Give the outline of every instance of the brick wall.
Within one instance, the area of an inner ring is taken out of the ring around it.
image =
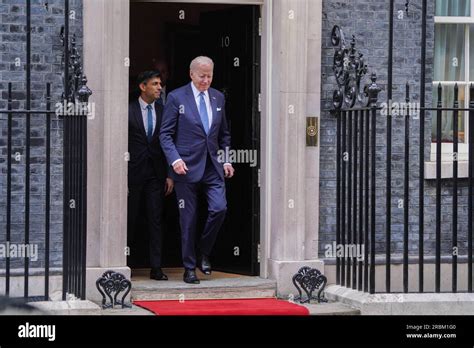
[[[31,109],[46,109],[46,83],[52,83],[52,108],[55,109],[55,103],[60,102],[63,89],[61,63],[63,52],[59,35],[61,27],[64,23],[64,0],[51,0],[45,1],[33,0],[31,10]],[[25,109],[26,87],[26,0],[0,0],[0,109],[7,109],[7,98],[8,82],[13,82],[13,109]],[[36,262],[30,261],[30,267],[44,267],[45,219],[45,187],[46,167],[45,163],[46,119],[45,115],[33,115],[31,120],[30,213],[30,242],[38,245],[39,256]],[[56,267],[61,265],[62,251],[62,122],[52,114],[51,131],[52,140],[51,161],[51,193],[50,266]],[[12,208],[11,243],[23,243],[25,227],[25,149],[26,128],[25,115],[14,116],[12,138],[13,154],[21,154],[20,160],[12,159]],[[0,235],[0,243],[4,243],[6,239],[7,127],[7,116],[1,113],[0,118]],[[70,0],[70,32],[76,34],[80,50],[82,53],[82,0]],[[12,259],[12,267],[23,267],[23,259]],[[0,268],[4,268],[4,259],[0,258]]]
[[[330,37],[332,27],[336,24],[343,28],[347,37],[356,36],[357,46],[364,55],[369,67],[369,75],[373,72],[377,73],[378,83],[383,89],[379,97],[380,102],[386,102],[388,57],[389,13],[388,2],[377,0],[323,0],[322,80],[322,109],[330,109],[333,92],[337,86],[332,69],[332,61],[335,50],[331,44]],[[421,59],[421,0],[410,1],[409,14],[402,19],[398,19],[398,10],[405,11],[405,1],[399,0],[395,2],[394,62],[393,79],[393,101],[403,102],[405,97],[405,82],[410,83],[412,101],[419,102]],[[320,241],[320,256],[324,257],[325,245],[336,240],[336,160],[335,156],[336,144],[336,119],[327,112],[323,112],[321,122]],[[393,124],[392,159],[392,253],[401,253],[403,249],[403,209],[398,208],[398,200],[403,197],[404,157],[404,117],[394,117]],[[376,248],[378,253],[383,253],[385,249],[386,180],[385,176],[386,166],[386,117],[377,116],[377,169]],[[419,176],[419,120],[411,120],[410,135],[410,154],[409,251],[410,255],[418,255],[418,224],[419,206],[418,202]],[[435,245],[435,198],[436,190],[434,181],[425,180],[425,235],[424,239],[425,255],[434,255]],[[452,219],[452,180],[443,180],[442,199],[442,253],[451,255]],[[428,0],[426,76],[426,106],[432,105],[432,94],[434,37],[434,2]],[[467,191],[466,180],[462,180],[459,185],[459,210],[458,223],[459,255],[467,255]],[[429,160],[431,136],[431,112],[426,114],[425,131],[425,160]]]

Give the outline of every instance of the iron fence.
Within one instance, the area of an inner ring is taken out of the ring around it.
[[[403,215],[402,288],[405,293],[409,292],[409,245],[414,242],[409,239],[410,217],[418,219],[417,260],[418,286],[416,292],[425,292],[425,260],[430,256],[426,254],[424,239],[426,235],[425,226],[425,146],[425,121],[428,112],[436,118],[436,142],[435,211],[434,292],[441,292],[441,266],[444,259],[451,264],[451,292],[457,292],[460,279],[458,253],[453,251],[459,248],[458,232],[460,225],[467,223],[467,255],[463,260],[467,267],[467,291],[472,293],[472,234],[474,155],[474,86],[469,89],[470,103],[468,108],[460,108],[458,84],[453,86],[454,100],[453,105],[442,105],[443,89],[437,85],[437,102],[435,107],[426,107],[426,34],[427,1],[422,1],[422,22],[420,92],[419,110],[413,110],[410,95],[410,85],[406,84],[405,103],[400,105],[403,112],[403,164],[403,177],[392,176],[392,135],[397,129],[393,121],[392,96],[393,25],[393,1],[389,0],[389,41],[387,94],[388,106],[382,107],[379,98],[380,88],[377,84],[377,74],[371,74],[371,83],[363,87],[363,81],[368,69],[362,53],[357,51],[354,36],[348,46],[342,30],[336,25],[332,32],[332,43],[336,48],[333,67],[338,87],[333,96],[333,113],[337,119],[336,146],[336,245],[364,245],[364,256],[360,259],[346,254],[336,257],[336,284],[371,293],[376,293],[376,256],[385,267],[385,293],[392,293],[393,241],[392,207],[393,201],[392,192],[393,180],[403,180]],[[450,162],[452,166],[452,179],[445,183],[452,191],[451,212],[452,216],[449,236],[442,236],[442,190],[442,167]],[[459,178],[459,113],[464,113],[469,119],[467,134],[468,142],[467,178]],[[442,156],[442,112],[453,119],[453,150],[449,161]],[[376,219],[376,207],[385,205],[384,255],[376,247],[376,234],[377,230]],[[461,180],[468,188],[467,221],[459,220],[458,191]],[[416,197],[410,196],[410,182],[418,187],[418,215],[409,210],[410,201]],[[442,255],[441,245],[443,237],[449,237],[453,252]],[[376,182],[378,176],[385,178],[384,199],[380,199]],[[386,155],[383,172],[378,172],[377,159],[382,157],[384,150]],[[409,154],[417,150],[414,145],[416,137],[419,142],[417,157],[418,163],[414,163]],[[381,117],[386,118],[386,127],[378,130],[376,121]],[[376,137],[382,131],[386,144],[382,147],[377,144]],[[411,166],[418,167],[418,178],[413,180]],[[416,121],[420,134],[409,133]]]
[[[31,208],[30,204],[31,186],[31,148],[32,118],[44,117],[46,130],[45,135],[44,160],[46,169],[44,191],[44,202],[45,206],[44,217],[45,244],[44,257],[44,300],[50,300],[50,251],[51,199],[51,132],[52,116],[57,115],[62,120],[63,160],[63,218],[62,297],[64,301],[69,294],[85,300],[86,253],[87,149],[87,133],[86,124],[88,116],[88,98],[92,93],[86,85],[87,80],[82,71],[81,59],[74,35],[70,37],[69,26],[70,5],[68,0],[64,0],[64,23],[59,34],[63,44],[63,56],[62,63],[64,68],[63,77],[64,86],[63,101],[58,103],[65,106],[60,113],[52,108],[51,83],[46,83],[46,108],[42,110],[31,109],[31,59],[32,55],[31,22],[31,0],[25,0],[26,16],[26,39],[25,94],[24,109],[12,107],[20,101],[14,98],[15,93],[12,89],[12,83],[8,82],[8,93],[7,110],[0,110],[0,115],[6,115],[7,126],[6,203],[6,221],[5,240],[8,245],[12,240],[12,177],[18,174],[17,170],[12,170],[12,159],[14,155],[12,148],[14,141],[12,125],[14,119],[25,119],[24,155],[25,161],[24,214],[25,214],[23,239],[25,247],[30,245]],[[23,275],[23,292],[25,300],[29,298],[30,258],[25,253]],[[5,296],[11,296],[11,283],[12,277],[11,256],[7,254],[5,260]]]

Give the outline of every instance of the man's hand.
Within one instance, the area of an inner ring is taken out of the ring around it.
[[[181,175],[186,175],[188,169],[184,161],[183,160],[179,160],[178,162],[173,165],[173,169],[176,174]]]
[[[232,178],[234,174],[234,170],[235,171],[231,164],[225,164],[224,167],[224,173],[225,178]]]
[[[167,196],[172,193],[174,186],[174,181],[170,178],[166,178],[165,185],[165,196]]]

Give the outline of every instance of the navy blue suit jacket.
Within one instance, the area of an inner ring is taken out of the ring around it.
[[[146,180],[153,176],[162,179],[166,178],[168,172],[168,168],[165,157],[162,151],[159,140],[160,125],[162,120],[162,116],[163,106],[155,101],[156,124],[151,143],[148,142],[140,106],[138,98],[129,104],[129,133],[128,150],[130,154],[130,160],[128,164],[128,186],[143,185]]]
[[[224,180],[223,163],[218,161],[218,150],[223,150],[230,147],[230,136],[225,115],[225,99],[222,93],[212,88],[208,90],[212,111],[212,123],[208,135],[206,135],[196,104],[191,85],[191,83],[174,90],[168,94],[163,114],[163,119],[160,132],[160,143],[169,165],[180,158],[186,163],[188,170],[187,175],[177,175],[172,169],[171,173],[173,180],[181,182],[194,183],[201,180],[205,171],[207,155],[208,153],[221,179]]]

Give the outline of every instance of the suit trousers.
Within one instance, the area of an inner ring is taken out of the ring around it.
[[[160,179],[153,177],[144,181],[143,185],[129,187],[128,208],[128,213],[129,229],[134,230],[134,238],[137,238],[139,233],[134,229],[141,205],[142,200],[144,199],[146,208],[147,231],[149,235],[150,241],[149,245],[150,265],[153,268],[161,268],[161,262],[163,231],[163,216],[165,179]]]
[[[204,174],[200,182],[195,183],[175,182],[175,187],[178,203],[181,231],[182,253],[183,264],[186,269],[196,269],[196,247],[198,248],[200,253],[209,256],[215,243],[219,231],[224,221],[227,208],[225,184],[217,172],[208,154]],[[198,195],[201,190],[205,196],[208,204],[208,216],[198,244],[196,245],[196,228],[198,219]]]

